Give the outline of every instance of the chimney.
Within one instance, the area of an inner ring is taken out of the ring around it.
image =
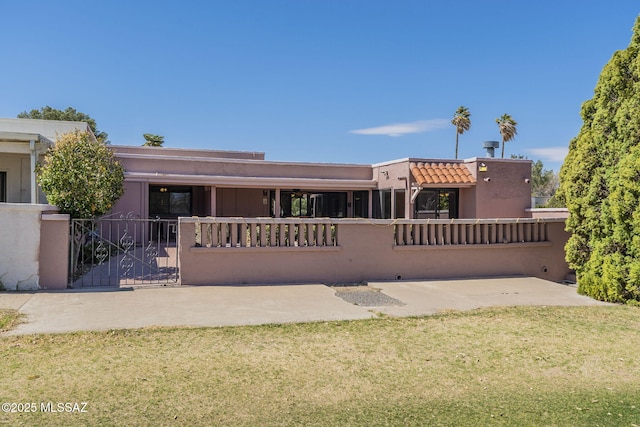
[[[487,157],[492,158],[493,158],[495,154],[495,150],[497,147],[498,149],[500,144],[499,141],[487,141],[483,142],[483,148],[486,149],[487,153]]]

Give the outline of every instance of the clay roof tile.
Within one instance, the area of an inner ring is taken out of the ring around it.
[[[410,162],[410,171],[418,185],[429,184],[440,184],[444,185],[451,184],[474,184],[475,180],[468,169],[464,165],[457,163],[439,163],[433,162],[429,163],[417,162],[419,163]]]

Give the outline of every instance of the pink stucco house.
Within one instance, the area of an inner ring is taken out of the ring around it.
[[[119,255],[113,259],[113,271],[123,270],[125,274],[114,278],[117,283],[151,272],[153,277],[170,270],[173,283],[204,284],[382,280],[508,275],[521,274],[561,281],[569,271],[562,250],[567,238],[563,214],[554,219],[531,209],[531,161],[482,157],[460,160],[432,159],[427,155],[372,164],[313,163],[269,161],[262,152],[229,151],[110,145],[125,169],[125,193],[102,224],[127,214],[122,227],[99,233],[104,243]],[[17,218],[20,203],[46,203],[46,198],[37,187],[33,168],[58,135],[77,129],[90,131],[85,123],[0,118],[0,218]],[[41,272],[59,268],[68,253],[69,220],[55,215],[46,207],[32,214],[41,231],[58,238],[41,237],[30,253],[48,258],[37,267]],[[65,272],[50,273],[45,282],[50,289],[75,285],[75,272],[70,269],[68,284]],[[8,260],[0,249],[0,268],[14,268]],[[91,249],[96,256],[110,252],[99,245]],[[141,224],[137,231],[127,229],[133,218]],[[132,267],[134,258],[141,270]]]
[[[531,165],[529,160],[506,160],[491,158],[476,158],[458,161],[418,158],[402,159],[372,165],[332,164],[268,161],[263,153],[145,147],[112,146],[126,170],[125,194],[113,211],[136,212],[142,217],[214,216],[219,217],[305,217],[405,219],[492,218],[527,217],[531,201],[530,179]]]
[[[223,151],[111,145],[126,170],[125,195],[114,208],[113,212],[132,212],[143,218],[151,217],[174,218],[181,216],[248,217],[307,217],[405,219],[434,218],[484,218],[527,217],[531,202],[530,180],[531,166],[529,160],[478,158],[462,160],[448,160],[421,158],[400,159],[376,164],[334,164],[270,161],[260,152]],[[57,136],[77,129],[90,131],[86,123],[20,119],[0,119],[0,202],[30,203],[45,202],[46,198],[37,187],[33,169],[46,150],[54,144]]]

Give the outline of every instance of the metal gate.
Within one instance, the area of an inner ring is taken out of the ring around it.
[[[131,214],[116,217],[105,217],[93,220],[81,219],[71,221],[71,232],[69,276],[69,285],[74,288],[102,286],[118,287],[124,285],[164,285],[177,284],[179,280],[177,264],[177,248],[178,228],[176,219],[140,219]]]

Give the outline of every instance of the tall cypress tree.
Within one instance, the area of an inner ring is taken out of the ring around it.
[[[627,49],[615,52],[603,69],[595,89],[593,98],[583,104],[581,112],[583,125],[578,135],[571,141],[568,155],[560,171],[561,184],[559,191],[571,213],[566,226],[571,235],[566,247],[568,263],[577,271],[580,292],[605,301],[627,302],[640,301],[640,214],[635,214],[640,198],[640,186],[632,184],[640,179],[640,16],[635,23],[632,40]]]

